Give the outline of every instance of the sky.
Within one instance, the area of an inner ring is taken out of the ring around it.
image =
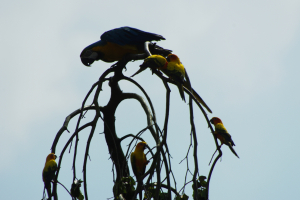
[[[300,163],[297,146],[300,139],[297,127],[299,121],[300,49],[300,2],[296,0],[224,1],[164,1],[138,2],[129,0],[121,2],[105,1],[22,1],[4,1],[0,9],[0,55],[2,66],[0,70],[1,108],[0,158],[1,196],[5,199],[19,199],[21,193],[23,198],[41,199],[43,193],[42,170],[56,134],[68,115],[80,107],[83,100],[92,85],[112,63],[96,62],[90,67],[86,67],[81,63],[79,55],[83,48],[98,40],[101,34],[105,31],[123,26],[129,26],[162,35],[167,39],[157,44],[171,50],[179,56],[187,71],[194,89],[198,92],[212,110],[214,114],[207,114],[209,118],[216,116],[221,118],[236,145],[235,149],[241,159],[236,158],[226,146],[222,147],[223,157],[216,165],[212,177],[210,187],[210,199],[245,199],[295,199],[299,197]],[[183,186],[186,167],[186,163],[178,164],[186,155],[190,140],[190,131],[188,105],[182,101],[176,87],[171,85],[171,94],[170,117],[168,129],[168,143],[172,157],[172,167],[179,189]],[[87,175],[89,199],[105,199],[113,197],[112,165],[103,134],[103,126],[100,122],[91,144]],[[116,129],[119,137],[131,133],[135,134],[146,126],[146,118],[139,104],[133,100],[127,100],[119,106],[116,113]],[[201,112],[194,104],[195,121],[198,140],[199,170],[201,175],[207,175],[209,170],[208,163],[215,149],[214,141]],[[156,76],[152,76],[149,69],[133,78],[144,87],[153,101],[159,126],[163,126],[165,103],[165,90],[161,82]],[[66,152],[58,180],[70,189],[72,177],[72,154]],[[77,169],[78,178],[82,178],[82,161],[89,132],[85,130],[80,136]],[[125,81],[119,83],[123,92],[134,92],[141,94],[136,87]],[[128,64],[125,75],[130,76],[137,70],[142,61],[136,61]],[[106,82],[99,103],[104,106],[110,97],[109,88]],[[61,151],[70,134],[65,132],[57,148],[57,152]],[[59,199],[67,199],[68,195],[62,187],[58,186]],[[143,136],[150,147],[155,145],[148,131]],[[191,185],[186,185],[186,192],[192,200]],[[70,129],[77,123],[75,118],[70,124]],[[126,149],[126,141],[122,147]]]

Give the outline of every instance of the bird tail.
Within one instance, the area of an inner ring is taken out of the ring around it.
[[[202,104],[202,106],[204,106],[207,110],[208,111],[211,113],[212,113],[211,109],[210,109],[200,96],[192,87],[190,81],[188,74],[185,68],[185,77],[186,81],[183,82],[183,86],[188,90],[190,91],[200,104]]]
[[[239,159],[239,157],[231,145],[228,145],[233,154],[235,154]]]
[[[205,107],[208,112],[212,113],[212,111],[211,110],[200,96],[194,89],[192,89],[192,93],[193,95],[202,106]],[[186,82],[185,81],[184,87],[189,90],[187,84],[186,86]]]
[[[47,191],[48,196],[48,200],[49,200],[53,199],[50,197],[52,196],[51,191],[51,183],[50,183],[46,185],[45,183],[45,187]]]
[[[156,55],[154,54],[165,56],[165,57],[172,53],[172,50],[166,49],[161,47],[157,45],[155,44],[157,43],[150,43],[149,45],[149,49],[152,55]]]
[[[180,83],[175,84],[177,85],[180,95],[183,101],[186,102],[184,92],[183,85]]]

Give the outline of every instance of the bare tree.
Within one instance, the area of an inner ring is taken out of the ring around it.
[[[69,139],[65,144],[61,152],[59,152],[58,169],[53,184],[53,196],[55,200],[58,200],[57,186],[61,163],[67,148],[74,148],[73,163],[73,180],[69,182],[72,183],[77,179],[76,172],[76,159],[80,133],[87,128],[91,128],[86,146],[83,167],[83,186],[85,199],[88,199],[87,176],[86,177],[87,168],[86,168],[89,155],[90,145],[98,123],[103,123],[105,139],[113,166],[113,177],[114,185],[113,189],[114,195],[114,199],[136,199],[138,193],[144,191],[146,199],[165,199],[187,199],[185,192],[186,184],[193,183],[193,199],[208,199],[210,179],[214,168],[218,160],[222,156],[222,152],[215,136],[214,136],[216,148],[218,155],[214,160],[206,180],[206,176],[201,176],[198,169],[198,159],[197,150],[198,144],[194,121],[194,114],[193,101],[202,112],[212,133],[214,131],[210,123],[205,111],[190,91],[191,86],[187,75],[186,78],[189,84],[189,88],[183,88],[189,96],[190,130],[190,144],[186,156],[181,162],[186,160],[187,166],[184,186],[179,190],[177,189],[175,177],[172,170],[171,158],[167,142],[169,113],[170,105],[170,91],[169,84],[175,84],[174,80],[164,77],[161,72],[154,69],[152,70],[161,80],[166,90],[166,106],[164,123],[163,127],[159,127],[156,118],[155,110],[150,98],[145,90],[135,81],[129,77],[124,76],[123,71],[127,63],[131,60],[142,59],[150,54],[146,54],[132,57],[129,56],[125,59],[118,62],[104,72],[96,83],[94,83],[84,99],[80,109],[76,110],[67,116],[63,125],[58,132],[55,138],[51,149],[54,154],[56,151],[56,147],[62,134],[68,131],[68,124],[74,117],[79,115],[76,127]],[[128,99],[133,99],[139,102],[147,117],[147,126],[137,134],[128,134],[122,137],[118,137],[115,126],[115,113],[119,104]],[[129,157],[138,141],[143,141],[142,134],[148,129],[156,144],[154,147],[147,149],[151,155],[151,159],[150,166],[143,176],[144,184],[134,187],[135,182],[130,175],[128,163]],[[120,90],[119,83],[122,80],[129,81],[142,91],[146,100],[139,95],[134,93],[126,93]],[[104,106],[99,105],[98,101],[101,95],[103,83],[108,81],[110,86],[111,94],[109,102]],[[95,114],[92,120],[86,123],[81,122],[87,112],[91,112]],[[194,171],[190,171],[188,163],[188,155],[193,152]],[[121,145],[127,137],[132,139],[127,145],[127,149],[122,149]],[[93,101],[91,105],[86,105],[87,100],[94,91]],[[192,174],[192,180],[187,180],[188,174]],[[162,170],[166,174],[165,177],[161,177]],[[175,184],[175,188],[170,186]],[[155,177],[156,181],[152,182]]]

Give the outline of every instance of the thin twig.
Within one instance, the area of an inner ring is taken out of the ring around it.
[[[56,182],[61,185],[63,188],[64,186],[64,188],[70,195],[72,197],[71,193],[69,191],[63,184],[58,181]]]

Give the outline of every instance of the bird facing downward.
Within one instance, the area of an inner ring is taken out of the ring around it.
[[[226,129],[222,122],[220,118],[216,117],[213,117],[210,121],[215,127],[214,135],[220,140],[221,144],[221,147],[224,144],[228,146],[232,152],[233,153],[239,158],[239,157],[233,148],[235,145],[231,137],[231,136]]]
[[[191,88],[191,92],[188,82],[185,80],[187,75],[185,67],[183,65],[180,60],[178,56],[174,54],[169,54],[166,58],[160,55],[152,55],[148,57],[144,60],[143,64],[140,65],[140,69],[134,74],[130,77],[132,77],[138,74],[143,71],[148,67],[153,70],[154,69],[160,70],[161,71],[165,74],[171,79],[173,80],[178,88],[180,95],[183,101],[185,101],[184,88],[188,90],[196,99],[199,103],[203,106],[211,113],[213,112],[211,110],[200,96],[195,90]]]
[[[145,42],[165,40],[163,36],[156,34],[148,32],[143,31],[135,28],[129,27],[121,27],[107,31],[100,36],[100,40],[90,45],[83,49],[80,55],[81,60],[84,65],[89,66],[95,61],[100,60],[107,62],[113,62],[121,60],[125,55],[130,54],[139,54],[144,53],[144,46]],[[167,52],[172,52],[162,48],[158,46],[154,48],[164,50]]]

